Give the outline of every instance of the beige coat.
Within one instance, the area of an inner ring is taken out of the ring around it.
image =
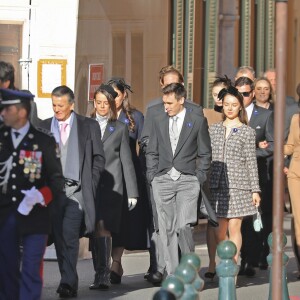
[[[221,121],[222,121],[222,113],[218,112],[213,109],[204,108],[203,111],[204,115],[207,119],[208,125],[209,126],[212,124],[217,123]]]
[[[289,167],[289,171],[287,175],[288,178],[296,178],[300,179],[300,143],[299,114],[295,114],[292,118],[290,127],[290,131],[288,137],[287,143],[284,147],[284,154],[287,155],[292,155],[292,157],[291,162]]]

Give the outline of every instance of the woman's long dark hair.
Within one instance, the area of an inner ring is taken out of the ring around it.
[[[100,87],[95,91],[94,96],[94,101],[96,101],[96,95],[100,93],[102,93],[107,98],[110,108],[109,114],[108,117],[108,121],[116,121],[117,119],[117,111],[114,97],[106,90]],[[90,116],[93,118],[96,118],[96,108],[94,108],[94,109]]]
[[[135,109],[130,103],[128,97],[128,92],[129,90],[132,94],[131,86],[127,84],[123,78],[116,78],[118,77],[110,79],[107,83],[107,84],[113,86],[111,87],[115,88],[122,93],[126,97],[123,99],[122,106],[122,110],[125,114],[129,122],[128,127],[130,132],[135,132],[135,122],[133,116],[133,112]]]
[[[240,106],[241,104],[241,109],[239,112],[239,113],[238,117],[241,123],[248,125],[248,122],[247,113],[245,109],[243,101],[243,97],[241,93],[234,87],[230,85],[226,88],[224,88],[219,92],[218,97],[220,99],[224,102],[224,99],[228,94],[233,96],[237,99],[238,99]],[[223,114],[223,120],[227,119],[226,118],[226,117],[223,110],[222,116]]]

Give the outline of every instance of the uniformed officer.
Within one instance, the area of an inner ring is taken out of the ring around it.
[[[0,299],[31,299],[41,299],[42,283],[42,276],[40,270],[50,228],[50,222],[49,203],[53,200],[63,199],[64,182],[61,165],[54,138],[32,126],[28,119],[30,112],[30,101],[34,96],[29,93],[6,89],[0,89],[1,98],[0,103],[2,107],[1,114],[4,124],[0,129]],[[20,245],[23,245],[22,260],[20,260]]]

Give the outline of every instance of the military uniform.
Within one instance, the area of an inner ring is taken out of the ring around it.
[[[0,186],[1,184],[1,178],[5,176],[4,172],[7,172],[7,168],[11,168],[7,183],[3,184],[0,188],[1,201],[0,202],[0,228],[11,213],[17,209],[24,196],[21,190],[27,190],[34,186],[42,193],[45,199],[46,203],[52,198],[51,194],[56,194],[63,190],[64,182],[58,152],[54,138],[35,128],[31,125],[28,132],[16,149],[13,146],[11,135],[11,128],[4,126],[0,129],[0,171],[5,171],[0,174]],[[21,234],[46,234],[50,233],[50,219],[48,206],[36,205],[27,217],[20,214],[17,215],[19,224],[18,229]],[[1,164],[10,161],[10,165],[5,168]]]
[[[0,299],[41,299],[42,281],[40,272],[48,234],[51,228],[50,211],[52,199],[57,201],[63,197],[64,180],[58,151],[56,149],[56,143],[54,138],[31,125],[29,121],[22,128],[26,128],[21,136],[21,140],[14,146],[13,128],[4,125],[0,129]],[[20,208],[26,197],[28,191],[35,188],[43,201],[35,204],[25,214]],[[20,273],[20,244],[23,248],[21,274]],[[17,98],[22,98],[22,92],[19,97],[17,92]]]

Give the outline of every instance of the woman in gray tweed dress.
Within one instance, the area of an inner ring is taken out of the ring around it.
[[[235,243],[237,250],[235,258],[237,262],[242,242],[241,229],[242,218],[256,213],[256,208],[260,203],[260,191],[257,166],[255,138],[255,131],[247,125],[247,117],[243,102],[243,97],[234,86],[230,86],[221,90],[218,96],[223,102],[223,121],[210,126],[210,133],[212,149],[212,160],[210,178],[210,188],[212,195],[212,203],[219,221],[219,226],[216,231],[217,235],[216,239],[219,242],[226,239],[226,234],[228,230],[230,240]]]

